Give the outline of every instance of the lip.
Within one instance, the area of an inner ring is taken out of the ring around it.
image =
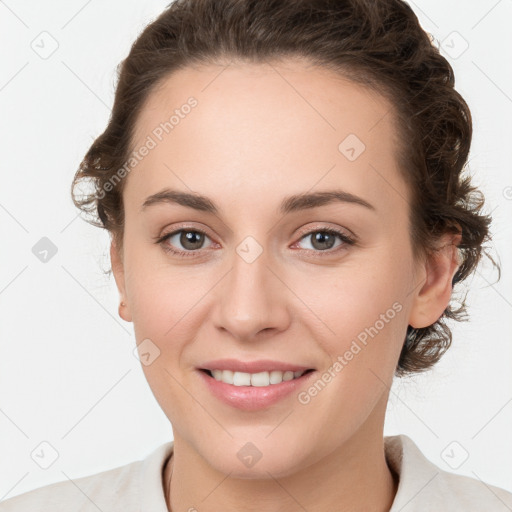
[[[315,370],[307,373],[298,378],[276,384],[271,384],[267,386],[237,386],[218,381],[204,370],[198,369],[197,371],[203,381],[211,393],[222,402],[236,408],[245,411],[255,411],[267,408],[288,396],[302,387],[310,380],[311,376],[316,374]]]
[[[304,371],[315,368],[305,366],[292,364],[284,362],[272,360],[259,360],[246,362],[234,359],[219,359],[206,362],[197,368],[211,370],[217,369],[222,370],[229,370],[250,373],[257,373],[265,371]]]

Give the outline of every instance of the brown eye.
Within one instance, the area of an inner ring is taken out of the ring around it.
[[[179,241],[185,249],[190,250],[195,250],[200,249],[204,241],[205,235],[196,231],[189,231],[183,230],[178,233],[181,233],[179,237]]]
[[[315,249],[323,250],[330,249],[334,246],[336,239],[336,235],[324,231],[320,231],[309,235],[307,235],[311,237],[312,245]]]

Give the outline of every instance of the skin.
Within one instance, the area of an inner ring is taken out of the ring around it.
[[[164,475],[164,483],[172,479],[166,505],[174,512],[196,509],[202,511],[388,511],[397,491],[397,479],[385,462],[383,428],[388,395],[408,324],[418,328],[430,325],[441,316],[450,299],[457,264],[454,235],[440,241],[444,248],[424,262],[413,261],[408,222],[409,192],[398,171],[395,156],[398,142],[390,104],[381,96],[330,71],[293,59],[272,64],[238,63],[187,67],[175,73],[151,94],[138,119],[134,147],[139,147],[153,130],[192,95],[199,103],[127,176],[124,191],[125,224],[122,249],[111,243],[112,268],[122,301],[120,316],[134,325],[137,343],[148,338],[160,349],[160,356],[142,369],[155,396],[172,425],[175,449]],[[220,402],[209,393],[195,368],[203,361],[227,357],[249,360],[269,358],[317,368],[316,381],[366,328],[372,325],[397,301],[403,308],[308,404],[300,404],[295,393],[264,410],[248,413]],[[284,215],[277,212],[281,200],[288,195],[336,188],[346,190],[374,205],[375,211],[353,204],[338,202]],[[219,208],[218,216],[172,203],[154,205],[140,211],[145,198],[168,187],[208,196]],[[203,229],[208,235],[192,257],[180,257],[164,251],[165,244],[186,252],[177,235],[159,245],[154,238],[184,227],[188,230]],[[337,228],[358,238],[354,246],[335,238],[334,248],[322,250],[308,234],[327,228]],[[349,161],[337,148],[348,134],[356,134],[367,148],[355,161]],[[249,235],[264,249],[261,255],[249,264],[235,249]],[[249,441],[263,454],[255,465],[246,468],[236,454]]]

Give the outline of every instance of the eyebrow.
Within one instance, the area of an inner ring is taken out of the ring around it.
[[[279,211],[284,215],[294,212],[339,202],[362,206],[370,210],[375,212],[376,208],[365,200],[360,197],[346,191],[339,190],[322,191],[292,195],[282,200]],[[159,204],[177,204],[197,210],[217,215],[219,214],[219,210],[213,201],[207,197],[196,193],[191,193],[167,188],[147,197],[142,206],[141,210],[145,210],[148,206]]]

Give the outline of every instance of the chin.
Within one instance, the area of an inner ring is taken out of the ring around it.
[[[233,478],[250,480],[259,479],[266,480],[270,478],[281,478],[295,473],[301,465],[301,461],[306,462],[298,455],[295,442],[286,447],[276,439],[277,445],[269,439],[263,441],[230,441],[228,447],[219,442],[214,451],[208,450],[202,454],[203,458],[216,470]]]

